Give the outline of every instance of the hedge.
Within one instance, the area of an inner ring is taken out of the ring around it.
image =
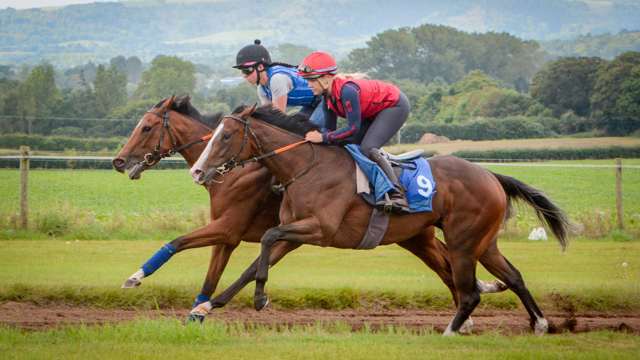
[[[570,148],[548,149],[502,149],[478,151],[456,151],[452,155],[463,158],[473,160],[499,161],[502,160],[527,160],[531,161],[538,160],[569,160],[592,159],[634,158],[640,158],[640,147],[625,147],[614,146],[610,147],[590,148]]]
[[[67,150],[86,151],[100,151],[104,150],[111,151],[115,151],[119,149],[122,144],[126,141],[126,138],[81,138],[62,136],[48,136],[36,135],[14,134],[4,134],[0,136],[0,148],[17,149],[23,145],[29,146],[32,150],[49,151],[63,151]]]
[[[557,133],[546,127],[542,124],[540,119],[534,117],[518,116],[511,117],[479,119],[463,124],[454,123],[450,124],[434,123],[428,124],[423,128],[428,132],[447,137],[453,140],[459,139],[470,140],[489,140],[508,139],[541,138],[548,137],[557,135]]]

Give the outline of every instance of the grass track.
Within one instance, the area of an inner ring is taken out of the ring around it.
[[[54,353],[56,358],[84,359],[89,358],[165,358],[194,359],[209,358],[242,359],[321,359],[337,357],[347,359],[403,359],[412,358],[494,359],[498,358],[521,359],[565,358],[576,359],[599,359],[604,358],[635,359],[640,351],[640,337],[620,333],[600,332],[539,337],[529,336],[513,336],[507,337],[497,334],[488,334],[479,336],[448,338],[429,332],[422,334],[413,333],[402,328],[390,328],[386,331],[374,333],[366,329],[353,333],[347,327],[336,324],[329,326],[310,326],[276,330],[259,327],[251,328],[210,322],[202,326],[183,326],[177,321],[161,320],[95,327],[71,327],[41,332],[24,332],[0,327],[0,349],[3,359],[50,358]]]
[[[0,299],[41,302],[55,301],[111,307],[143,307],[168,306],[187,307],[199,289],[206,271],[210,252],[209,248],[186,251],[175,256],[160,270],[144,281],[142,288],[131,291],[119,290],[120,284],[163,244],[158,241],[0,241]],[[353,251],[313,247],[303,247],[288,256],[270,272],[268,291],[275,306],[283,308],[349,308],[379,303],[389,307],[410,308],[448,307],[451,303],[448,291],[438,278],[418,260],[397,246],[387,246],[371,251]],[[564,254],[555,242],[501,242],[501,249],[515,266],[519,268],[533,294],[546,309],[555,308],[569,302],[579,310],[640,310],[640,242],[589,241],[573,241]],[[258,245],[244,243],[234,254],[222,279],[219,289],[233,281],[258,254]],[[497,308],[514,308],[520,305],[515,296],[510,293],[483,296],[482,306]],[[237,306],[250,306],[253,284],[249,286],[236,302]],[[481,269],[478,277],[485,279],[494,278]]]

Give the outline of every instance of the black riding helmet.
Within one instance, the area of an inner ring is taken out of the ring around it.
[[[253,44],[248,45],[242,48],[238,53],[236,57],[236,64],[233,68],[242,68],[252,66],[261,63],[265,65],[271,64],[271,60],[270,55],[268,51],[265,47],[261,45],[261,41],[258,39],[256,39]]]

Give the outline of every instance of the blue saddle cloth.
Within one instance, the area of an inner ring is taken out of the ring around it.
[[[432,204],[433,198],[436,192],[436,184],[432,174],[429,162],[425,159],[421,157],[408,161],[402,163],[402,172],[399,179],[401,184],[405,190],[411,213],[420,212],[428,212],[432,211]],[[375,202],[382,200],[384,198],[384,194],[393,189],[393,185],[386,175],[377,164],[361,153],[359,145],[349,144],[345,147],[369,180]]]

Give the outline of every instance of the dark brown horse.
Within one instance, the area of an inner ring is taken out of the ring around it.
[[[258,157],[260,162],[282,183],[288,183],[280,210],[280,225],[269,229],[262,238],[256,278],[255,307],[260,310],[268,300],[264,288],[267,280],[269,259],[273,246],[283,240],[290,242],[351,249],[357,246],[367,227],[371,208],[356,194],[354,162],[345,150],[336,146],[320,146],[307,143],[275,156],[262,156],[302,139],[291,131],[294,121],[284,114],[267,109],[254,107],[245,109],[223,118],[208,146],[192,170],[196,181],[204,181],[239,164],[245,165]],[[567,220],[565,214],[541,192],[513,178],[493,173],[479,166],[452,156],[438,156],[428,159],[437,185],[437,193],[433,201],[433,211],[403,215],[392,215],[382,245],[397,243],[401,246],[434,225],[442,229],[448,249],[457,299],[457,312],[445,331],[445,335],[456,334],[480,301],[480,292],[476,279],[476,266],[478,261],[517,294],[530,315],[531,325],[537,334],[548,332],[548,323],[526,287],[520,273],[500,252],[497,246],[497,234],[510,209],[512,199],[520,199],[533,206],[537,214],[550,228],[564,249],[566,245]]]
[[[139,286],[143,277],[148,276],[172,255],[186,249],[208,246],[214,246],[208,272],[201,291],[195,304],[206,302],[213,293],[231,254],[241,241],[258,242],[265,231],[279,224],[278,211],[282,197],[272,191],[271,181],[272,177],[267,169],[258,164],[253,164],[237,169],[226,175],[223,182],[210,182],[206,184],[210,199],[211,221],[208,225],[173,240],[159,251],[148,263],[152,263],[151,271],[140,269],[125,282],[123,287],[128,288]],[[153,166],[163,157],[177,150],[191,167],[206,145],[202,139],[211,134],[211,121],[207,122],[186,98],[171,98],[160,102],[142,117],[124,147],[113,160],[113,167],[121,173],[128,169],[130,178],[138,179],[143,171]],[[438,274],[455,296],[446,246],[435,238],[434,229],[430,227],[400,245],[418,257]],[[226,291],[211,301],[214,307],[222,307],[243,287],[255,278],[255,264],[253,270],[247,272]],[[270,263],[274,264],[289,252],[299,247],[300,243],[280,242],[272,252]],[[479,280],[478,285],[484,292],[493,292],[502,290],[499,283],[485,283]],[[173,253],[163,257],[166,246],[173,248]],[[215,116],[212,123],[218,120]]]

